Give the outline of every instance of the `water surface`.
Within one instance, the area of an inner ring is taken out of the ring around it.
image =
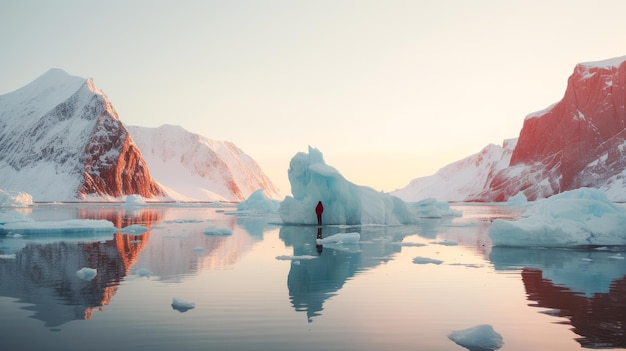
[[[619,249],[586,251],[492,248],[487,232],[494,218],[518,219],[522,210],[495,205],[459,204],[452,206],[464,215],[453,219],[426,219],[416,226],[282,226],[276,217],[233,215],[234,208],[199,205],[155,205],[128,209],[118,204],[41,204],[23,211],[35,220],[108,219],[119,228],[138,223],[151,229],[144,233],[36,233],[26,234],[0,232],[0,350],[349,350],[465,350],[448,338],[450,332],[488,323],[504,338],[503,350],[572,350],[584,348],[626,348],[626,263]],[[361,235],[359,243],[318,245],[317,238],[358,231]],[[81,280],[75,273],[83,267],[98,269],[94,280]],[[172,306],[174,297],[195,304],[195,308],[182,312]],[[214,228],[229,228],[226,234],[216,234]]]

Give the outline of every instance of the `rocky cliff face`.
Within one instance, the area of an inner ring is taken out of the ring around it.
[[[547,197],[558,193],[583,187],[606,188],[618,183],[623,184],[623,173],[626,168],[625,146],[626,134],[626,57],[577,65],[569,80],[563,99],[546,110],[527,116],[519,136],[517,145],[512,154],[509,167],[495,176],[488,189],[473,199],[491,201],[504,201],[522,190],[529,200]]]
[[[578,64],[570,77],[562,100],[542,111],[528,115],[512,152],[489,152],[490,157],[481,157],[488,148],[475,155],[448,165],[432,176],[415,179],[406,187],[393,193],[408,201],[416,201],[428,196],[450,201],[505,201],[522,191],[530,201],[582,187],[596,188],[605,191],[612,201],[626,201],[626,56],[602,61]],[[425,188],[446,189],[434,194]],[[495,163],[494,158],[502,157]]]
[[[147,167],[127,130],[121,122],[107,97],[93,85],[92,80],[73,77],[62,71],[54,69],[48,72],[30,84],[14,92],[0,96],[0,188],[27,192],[33,195],[34,201],[63,201],[84,199],[88,196],[105,197],[117,197],[130,194],[138,194],[147,198],[164,196],[163,190],[151,177]]]

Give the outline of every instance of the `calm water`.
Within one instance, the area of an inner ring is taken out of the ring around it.
[[[159,205],[129,211],[118,205],[39,205],[26,211],[35,220],[108,219],[120,228],[133,224],[146,225],[151,231],[136,235],[129,234],[51,233],[16,236],[0,234],[0,350],[465,350],[447,337],[452,331],[490,323],[505,341],[501,350],[574,350],[584,348],[626,348],[626,253],[611,251],[541,250],[492,248],[487,233],[494,218],[519,218],[520,212],[502,207],[483,205],[455,205],[465,215],[451,220],[426,220],[420,226],[373,226],[353,227],[325,226],[319,234],[316,227],[278,225],[278,219],[228,214],[234,208],[217,208],[206,205],[175,207]],[[355,231],[362,234],[359,244],[317,246],[315,237]],[[97,268],[97,277],[88,281],[80,280],[75,273],[83,267]],[[194,309],[182,312],[172,307],[173,297],[195,303]],[[231,235],[213,235],[208,229],[226,227],[233,231]],[[431,258],[441,263],[419,263]]]

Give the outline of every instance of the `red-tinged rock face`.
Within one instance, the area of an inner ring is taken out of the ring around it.
[[[79,190],[79,196],[90,195],[118,196],[136,194],[148,198],[165,195],[160,187],[151,177],[146,164],[143,160],[141,154],[123,124],[116,118],[105,112],[100,116],[85,150],[86,158],[84,162],[85,166],[84,181],[82,186]]]
[[[494,178],[488,190],[475,198],[485,201],[503,201],[523,190],[529,201],[585,186],[596,186],[624,170],[625,161],[623,147],[626,134],[626,61],[618,67],[595,67],[588,65],[578,65],[568,81],[568,85],[563,99],[547,111],[526,119],[520,134],[517,145],[511,157],[510,167],[526,167],[525,171],[512,174],[510,170],[504,170]]]

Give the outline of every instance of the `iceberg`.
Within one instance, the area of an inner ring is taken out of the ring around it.
[[[259,189],[254,192],[245,200],[237,204],[237,211],[249,212],[254,213],[262,214],[269,213],[277,213],[281,203],[277,200],[270,199],[266,197],[264,193],[264,189]]]
[[[529,204],[527,198],[523,192],[518,192],[517,194],[509,198],[506,203],[509,206],[526,206]]]
[[[526,247],[573,247],[596,246],[626,245],[626,209],[609,201],[606,194],[598,190],[587,188],[580,188],[537,201],[528,208],[524,218],[516,221],[497,219],[492,223],[489,233],[494,246]]]
[[[122,206],[129,207],[136,207],[143,206],[147,205],[144,199],[141,195],[135,194],[130,195],[126,196],[125,201]]]
[[[28,207],[33,205],[32,195],[22,192],[10,192],[0,189],[0,208],[7,207],[15,208]]]
[[[323,224],[346,224],[350,225],[371,224],[399,225],[417,223],[417,218],[404,201],[397,197],[379,192],[370,187],[355,185],[347,180],[334,168],[326,164],[320,151],[309,146],[309,153],[299,152],[291,160],[288,175],[291,186],[292,196],[286,196],[281,203],[278,212],[284,224],[310,225],[316,225],[317,221],[314,209],[319,200],[324,204]]]
[[[462,330],[454,331],[448,337],[457,344],[470,350],[481,350],[485,351],[490,350],[496,350],[501,348],[503,344],[503,339],[501,335],[495,331],[491,325],[483,324]]]
[[[433,198],[428,198],[415,203],[411,204],[411,207],[418,217],[423,218],[435,218],[454,217],[458,217],[463,216],[461,212],[450,208],[449,203],[445,202],[438,201]]]

